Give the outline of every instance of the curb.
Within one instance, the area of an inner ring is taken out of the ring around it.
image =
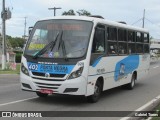
[[[13,75],[20,75],[18,74],[0,74],[0,76],[3,76],[10,75],[8,76]]]
[[[160,95],[158,96],[147,103],[141,107],[136,110],[135,111],[135,112],[144,111],[153,111],[160,103]],[[119,120],[143,120],[141,119],[145,117],[135,117],[135,115],[136,114],[132,113],[131,114],[126,117],[125,117]],[[152,117],[150,117],[146,120],[151,120]]]

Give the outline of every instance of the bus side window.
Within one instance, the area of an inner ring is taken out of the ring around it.
[[[136,52],[136,48],[135,44],[136,46],[135,41],[135,32],[130,30],[129,32],[128,30],[128,53],[131,54],[135,54]]]
[[[131,54],[135,54],[135,43],[128,43],[128,53]]]
[[[108,53],[111,54],[117,54],[117,50],[118,46],[117,48],[117,42],[108,42]]]
[[[106,54],[104,54],[105,52],[105,26],[101,25],[98,25],[95,30],[95,32],[92,45],[92,52],[91,56],[90,65],[93,65],[94,61],[99,57]]]
[[[149,35],[145,33],[144,36],[144,43],[149,43]]]
[[[142,54],[143,52],[143,44],[136,44],[136,51],[138,54]]]
[[[107,45],[108,53],[109,55],[113,55],[117,54],[117,48],[118,50],[117,41],[117,28],[113,27],[108,27],[107,30],[108,35],[107,40],[108,41]]]
[[[125,29],[123,29],[119,28],[118,31],[118,53],[121,54],[127,54],[127,33]]]
[[[131,31],[128,31],[128,42],[131,43],[135,42],[135,32]]]
[[[105,51],[105,29],[99,28],[97,26],[95,33],[93,41],[92,49],[92,53],[104,53]]]
[[[142,33],[141,32],[137,32],[136,35],[136,42],[140,42],[139,43],[143,42],[142,35]]]

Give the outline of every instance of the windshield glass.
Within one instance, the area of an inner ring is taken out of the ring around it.
[[[28,42],[25,50],[25,54],[28,55],[33,56],[38,55],[38,57],[51,58],[76,58],[84,56],[87,50],[88,45],[91,31],[92,27],[92,22],[76,20],[46,20],[48,21],[43,21],[37,22],[34,28],[30,38]]]

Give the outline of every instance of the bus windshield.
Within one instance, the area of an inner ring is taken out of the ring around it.
[[[73,20],[44,20],[46,21],[41,21],[37,22],[30,37],[28,42],[24,53],[25,55],[47,58],[76,58],[83,57],[85,54],[87,50],[90,36],[92,28],[92,22],[87,21]]]

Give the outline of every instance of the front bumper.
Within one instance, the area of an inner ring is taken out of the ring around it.
[[[49,89],[53,90],[53,93],[60,94],[77,95],[86,95],[87,91],[86,93],[87,89],[86,91],[87,85],[87,79],[86,81],[85,77],[81,76],[81,77],[69,80],[65,80],[63,81],[61,80],[57,81],[59,80],[54,81],[54,80],[55,79],[51,80],[52,79],[46,80],[42,78],[40,79],[31,77],[26,75],[22,73],[20,75],[21,87],[23,90],[32,91],[34,92],[39,91],[42,89]]]

